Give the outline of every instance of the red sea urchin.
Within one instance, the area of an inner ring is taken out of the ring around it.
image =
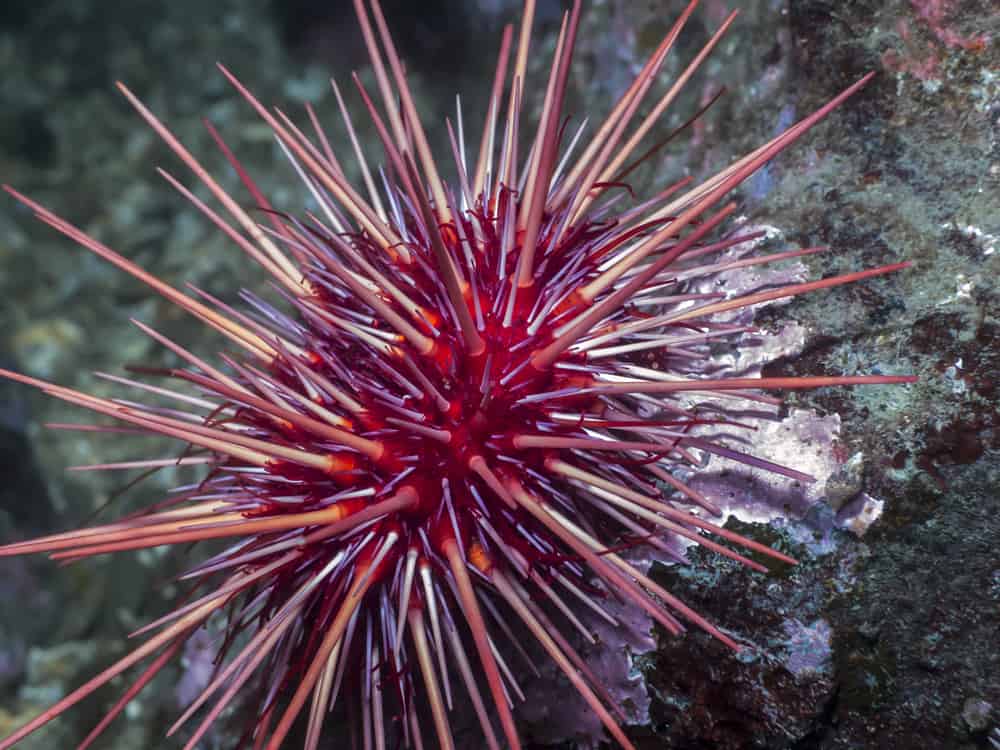
[[[163,176],[274,279],[283,308],[244,292],[250,310],[241,312],[199,290],[184,295],[10,187],[37,217],[137,278],[226,337],[244,353],[210,364],[143,324],[136,324],[186,364],[161,374],[186,384],[189,392],[118,378],[171,406],[100,398],[18,374],[2,374],[127,425],[125,431],[169,436],[188,444],[181,457],[131,462],[129,468],[202,463],[207,475],[146,512],[112,523],[5,546],[0,555],[48,552],[60,560],[206,540],[229,540],[184,577],[194,585],[185,604],[141,631],[149,640],[4,740],[5,750],[132,666],[147,666],[81,746],[86,747],[211,617],[226,622],[216,674],[176,725],[206,709],[185,747],[192,748],[237,697],[255,708],[257,718],[244,737],[255,748],[278,749],[300,720],[307,750],[319,747],[324,718],[346,684],[360,691],[358,725],[373,746],[423,747],[431,725],[441,748],[455,747],[448,715],[461,684],[490,749],[521,747],[510,706],[519,691],[499,634],[529,633],[562,670],[620,745],[631,748],[611,699],[570,642],[564,623],[590,637],[579,611],[601,611],[608,594],[628,600],[674,634],[693,624],[736,649],[737,643],[625,561],[619,545],[658,544],[663,535],[679,535],[762,571],[761,566],[712,538],[790,562],[789,558],[704,520],[715,508],[673,475],[709,453],[806,481],[810,477],[727,446],[710,428],[744,426],[734,410],[747,400],[767,400],[760,390],[909,382],[909,377],[710,378],[692,367],[714,339],[739,337],[748,329],[720,322],[718,314],[899,270],[903,263],[742,296],[690,292],[685,283],[736,265],[763,264],[815,252],[802,249],[734,261],[717,256],[754,235],[719,234],[735,204],[719,205],[732,190],[867,82],[864,77],[808,118],[698,186],[681,179],[648,201],[623,209],[617,185],[632,153],[732,23],[733,13],[637,126],[636,113],[696,2],[691,2],[594,135],[579,132],[563,147],[562,105],[580,16],[580,1],[563,18],[535,136],[526,140],[521,114],[534,2],[528,0],[518,39],[505,30],[477,161],[467,162],[463,128],[449,129],[457,177],[453,185],[441,180],[378,2],[354,1],[378,83],[382,111],[354,78],[386,151],[388,169],[378,189],[357,143],[367,199],[350,184],[311,110],[312,138],[281,112],[265,109],[228,70],[221,71],[268,124],[317,206],[297,218],[276,212],[214,132],[266,222],[258,224],[123,85],[122,93],[225,208],[220,215],[162,169]],[[735,409],[701,409],[685,395],[723,396]]]

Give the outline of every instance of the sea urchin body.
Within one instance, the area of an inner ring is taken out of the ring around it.
[[[504,35],[477,159],[468,158],[463,126],[449,129],[457,179],[441,180],[378,1],[355,3],[378,83],[380,105],[355,81],[384,146],[386,165],[379,188],[360,150],[365,195],[351,185],[311,109],[311,137],[280,111],[267,109],[224,67],[221,71],[268,124],[311,197],[314,209],[296,217],[275,211],[219,137],[210,130],[252,197],[256,220],[210,176],[160,121],[121,84],[121,91],[220,203],[220,213],[163,170],[162,175],[273,279],[280,299],[273,303],[244,291],[245,313],[199,290],[182,294],[13,189],[8,189],[39,218],[138,279],[227,338],[243,354],[210,363],[137,321],[183,363],[171,370],[144,374],[173,377],[180,388],[116,378],[150,397],[150,403],[100,398],[15,373],[4,375],[124,424],[127,431],[165,435],[187,444],[182,455],[99,467],[144,468],[175,464],[204,465],[205,477],[146,512],[108,524],[7,545],[0,555],[46,552],[63,562],[123,551],[212,540],[222,545],[184,577],[193,587],[185,604],[142,630],[142,645],[0,743],[5,750],[124,671],[145,664],[137,679],[80,747],[87,747],[200,628],[214,618],[225,623],[217,671],[174,728],[200,716],[184,747],[191,748],[237,698],[256,712],[244,738],[256,748],[279,749],[298,723],[308,750],[320,747],[325,716],[345,691],[359,695],[354,725],[374,747],[456,747],[448,713],[465,694],[490,750],[521,747],[511,708],[520,693],[507,642],[524,632],[555,662],[621,746],[631,748],[615,704],[572,644],[575,637],[591,639],[584,614],[612,619],[601,603],[614,595],[643,610],[671,634],[694,625],[737,650],[738,644],[629,563],[620,548],[680,536],[763,571],[745,550],[794,561],[707,520],[717,509],[675,475],[708,453],[807,481],[807,475],[729,446],[712,429],[749,427],[735,413],[747,401],[771,399],[760,391],[908,381],[907,377],[710,378],[694,367],[714,340],[739,338],[747,329],[720,321],[721,313],[892,272],[901,264],[739,296],[690,292],[687,283],[736,265],[766,264],[816,251],[798,250],[733,261],[720,256],[753,236],[721,229],[735,208],[726,195],[867,82],[863,79],[789,130],[697,187],[682,179],[648,201],[624,208],[620,180],[635,149],[734,20],[732,15],[640,121],[636,114],[695,4],[690,4],[596,132],[564,139],[562,108],[580,16],[579,2],[564,16],[535,133],[528,139],[521,114],[534,2],[528,1],[517,41],[509,27]],[[712,409],[700,408],[692,393],[716,397]]]

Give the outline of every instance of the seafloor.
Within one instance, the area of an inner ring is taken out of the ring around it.
[[[991,0],[744,0],[735,29],[663,123],[666,134],[723,85],[728,91],[690,136],[676,140],[636,182],[636,188],[720,168],[870,70],[879,73],[871,85],[744,188],[742,210],[749,219],[779,228],[789,246],[828,245],[832,250],[807,262],[815,277],[906,259],[913,268],[888,278],[803,298],[757,317],[765,326],[793,320],[808,332],[802,355],[770,364],[770,374],[915,372],[920,382],[907,388],[828,390],[790,396],[790,407],[841,416],[840,435],[832,449],[844,466],[837,496],[782,524],[745,526],[744,532],[793,551],[804,563],[764,578],[695,553],[696,567],[658,570],[675,592],[732,631],[745,633],[760,649],[739,660],[699,635],[667,639],[640,661],[650,699],[648,722],[632,729],[641,749],[910,748],[958,750],[990,747],[989,733],[1000,721],[1000,371],[1000,294],[1000,14]],[[229,186],[235,184],[199,123],[209,117],[282,208],[295,208],[301,195],[267,133],[213,69],[224,60],[266,101],[315,103],[326,122],[337,121],[325,78],[365,64],[348,3],[268,0],[143,0],[122,4],[93,0],[3,0],[0,17],[0,181],[13,184],[173,284],[190,281],[227,299],[257,278],[241,257],[158,180],[153,166],[180,167],[113,90],[114,80],[125,80]],[[3,366],[103,393],[110,387],[90,371],[165,360],[128,319],[139,318],[198,351],[211,352],[214,340],[132,280],[37,223],[11,199],[0,201],[0,356]],[[181,556],[151,553],[59,569],[41,559],[0,561],[0,738],[122,652],[121,636],[167,605]],[[160,477],[115,500],[121,477],[65,473],[64,466],[136,456],[137,445],[45,430],[43,422],[74,421],[78,413],[17,386],[0,382],[0,542],[80,523],[108,502],[134,508],[183,476]],[[437,0],[432,3],[389,2],[427,122],[440,122],[453,111],[452,93],[462,91],[469,124],[480,116],[500,24],[510,13],[509,0]],[[679,10],[676,0],[587,2],[571,104],[574,114],[602,115]],[[114,727],[104,748],[174,747],[163,739],[187,679],[176,670],[156,682]],[[21,745],[26,750],[68,748],[84,736],[115,691],[106,691]],[[680,59],[689,58],[726,14],[722,0],[705,0],[679,46]],[[863,499],[881,503],[882,514],[861,536],[837,525],[835,509]],[[551,50],[557,2],[540,3],[546,31],[535,75]],[[229,747],[222,733],[208,747]]]

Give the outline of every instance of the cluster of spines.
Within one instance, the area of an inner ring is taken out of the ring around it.
[[[518,39],[506,28],[475,168],[467,160],[463,121],[447,124],[458,178],[451,188],[439,174],[379,4],[354,1],[375,72],[382,110],[354,77],[384,147],[387,167],[376,176],[362,151],[339,90],[333,86],[359,163],[367,199],[349,182],[311,107],[312,139],[280,110],[267,110],[225,67],[220,70],[266,121],[318,208],[297,218],[275,211],[211,125],[209,130],[266,220],[254,219],[124,85],[119,89],[225,209],[220,214],[162,168],[163,177],[273,278],[284,308],[244,292],[245,313],[195,288],[190,295],[169,286],[20,193],[9,190],[42,220],[132,275],[224,336],[245,354],[215,366],[136,320],[137,325],[185,363],[163,374],[192,386],[187,392],[119,376],[103,376],[167,401],[167,406],[100,398],[10,372],[7,376],[127,425],[58,425],[67,429],[164,434],[188,444],[183,455],[81,468],[148,469],[173,465],[204,465],[208,474],[148,511],[113,523],[0,547],[0,556],[44,551],[65,562],[113,552],[228,538],[231,543],[182,577],[193,584],[186,604],[138,631],[149,640],[5,740],[4,750],[130,667],[150,662],[81,746],[86,748],[169,661],[196,629],[225,614],[218,670],[171,731],[206,708],[186,747],[194,748],[238,695],[256,703],[258,717],[246,733],[255,748],[278,749],[304,715],[306,750],[318,748],[324,719],[348,682],[361,686],[357,722],[368,743],[384,749],[393,733],[409,747],[423,747],[427,713],[441,748],[455,747],[448,715],[461,682],[491,750],[521,747],[511,708],[521,694],[510,650],[520,650],[514,627],[528,631],[623,747],[633,747],[620,727],[623,715],[556,621],[593,641],[582,612],[614,622],[602,598],[620,596],[675,635],[690,623],[735,649],[739,644],[629,563],[618,545],[648,544],[672,554],[664,538],[680,536],[762,571],[765,566],[707,536],[789,563],[793,560],[704,519],[714,504],[673,475],[708,453],[805,481],[808,475],[731,448],[710,429],[747,427],[722,409],[703,412],[681,398],[684,394],[767,401],[760,391],[908,381],[906,377],[711,378],[691,375],[687,364],[704,359],[711,340],[740,337],[748,328],[720,323],[721,313],[896,271],[902,263],[741,296],[686,292],[687,280],[818,252],[813,248],[750,258],[705,260],[758,236],[737,234],[712,240],[736,204],[719,205],[734,188],[867,82],[865,77],[791,129],[696,187],[683,179],[642,204],[621,211],[612,190],[634,166],[628,160],[735,19],[733,13],[631,132],[637,112],[696,3],[692,1],[590,140],[581,125],[561,152],[562,108],[580,16],[580,1],[563,18],[535,136],[526,140],[521,116],[535,2],[528,0]],[[659,369],[642,358],[655,352]]]

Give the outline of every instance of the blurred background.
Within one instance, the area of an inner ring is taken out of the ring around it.
[[[672,587],[732,628],[751,630],[764,652],[744,664],[692,636],[667,645],[641,663],[654,698],[648,722],[634,730],[648,748],[984,748],[1000,707],[1000,504],[1000,437],[997,273],[1000,237],[1000,15],[991,0],[704,0],[663,71],[662,91],[735,6],[742,10],[734,28],[649,140],[665,136],[723,89],[725,93],[699,122],[657,154],[632,179],[639,196],[686,175],[710,175],[800,118],[871,69],[879,72],[874,82],[795,148],[746,184],[739,195],[745,217],[775,227],[790,246],[828,244],[834,251],[809,260],[815,277],[908,259],[916,266],[904,275],[797,301],[780,312],[810,330],[802,357],[775,365],[773,374],[915,372],[922,383],[904,392],[847,391],[794,395],[791,405],[842,416],[842,457],[860,457],[851,488],[885,501],[885,514],[863,539],[839,531],[791,577],[764,581],[721,568],[711,581],[674,577]],[[297,211],[305,198],[268,132],[214,68],[221,60],[261,98],[303,121],[305,102],[314,104],[334,144],[347,143],[328,78],[341,83],[367,154],[378,164],[382,154],[349,78],[354,69],[371,82],[351,3],[344,0],[133,0],[3,0],[0,14],[0,182],[9,183],[177,287],[189,281],[229,302],[261,280],[236,249],[210,229],[154,172],[161,165],[192,184],[184,169],[131,110],[112,85],[123,80],[241,201],[250,202],[201,124],[210,119],[278,208]],[[5,195],[0,201],[0,365],[103,395],[115,390],[91,371],[121,372],[123,363],[158,365],[169,359],[128,321],[135,317],[205,356],[218,351],[219,341],[140,285],[32,219],[30,213]],[[59,569],[45,560],[0,559],[0,738],[123,652],[122,635],[167,608],[184,555],[156,551]],[[76,410],[0,381],[0,542],[72,527],[101,512],[105,518],[152,501],[194,474],[167,470],[122,493],[132,475],[66,472],[68,466],[162,454],[161,444],[46,430],[43,423],[85,421]],[[502,27],[518,18],[515,0],[385,0],[384,5],[439,159],[450,163],[444,119],[454,117],[460,92],[467,138],[478,139]],[[585,8],[567,108],[574,121],[600,121],[683,7],[677,0],[593,0]],[[183,669],[154,682],[100,748],[180,747],[160,740],[184,695]],[[108,689],[20,746],[32,750],[68,747],[83,737],[117,692]],[[564,1],[539,0],[527,106],[537,111]],[[785,620],[830,626],[815,671],[793,677],[779,655],[792,649]],[[568,739],[537,731],[538,746],[585,747]],[[353,175],[357,171],[348,147],[339,154]],[[228,748],[232,738],[219,734],[211,747]],[[790,520],[809,532],[820,520]],[[193,649],[187,664],[206,660]],[[705,675],[706,659],[721,671]]]

